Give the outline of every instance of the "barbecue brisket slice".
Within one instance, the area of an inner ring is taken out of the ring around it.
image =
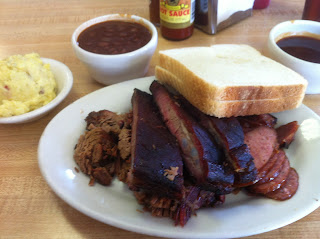
[[[135,191],[140,190],[148,192],[152,192],[157,195],[172,198],[182,198],[184,186],[183,171],[183,164],[179,147],[174,137],[168,130],[162,120],[158,109],[154,103],[152,96],[135,88],[132,98],[133,115],[131,146],[131,168],[128,177],[128,184],[131,190]]]
[[[266,126],[272,128],[276,125],[278,119],[270,114],[260,114],[262,115],[257,115],[241,116],[237,117],[237,119],[240,123],[245,133],[254,129],[261,126]]]
[[[195,183],[203,189],[212,191],[218,194],[225,194],[231,192],[234,179],[233,171],[228,166],[223,153],[217,146],[213,139],[206,130],[202,127],[185,111],[180,106],[173,96],[169,93],[167,89],[155,80],[150,87],[152,93],[155,101],[162,115],[163,119],[171,133],[177,138],[181,149],[185,167]]]
[[[244,142],[244,133],[242,127],[237,118],[233,117],[227,118],[219,118],[207,115],[203,113],[186,100],[183,96],[180,95],[176,97],[178,101],[182,108],[194,117],[199,123],[203,127],[207,129],[210,134],[214,137],[217,143],[223,150],[226,156],[226,158],[230,166],[232,167],[235,174],[235,179],[234,186],[240,187],[252,184],[256,181],[257,173],[253,158],[248,147]]]

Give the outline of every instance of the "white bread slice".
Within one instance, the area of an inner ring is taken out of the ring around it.
[[[224,54],[222,55],[234,55],[239,58],[240,57],[245,57],[247,58],[249,56],[253,57],[257,57],[261,56],[261,53],[259,51],[252,47],[248,45],[240,44],[218,44],[209,46],[215,50],[217,54],[222,53]]]
[[[164,84],[170,85],[172,87],[180,93],[192,104],[200,110],[206,114],[211,115],[218,117],[224,117],[241,116],[257,114],[272,113],[296,108],[301,104],[304,96],[303,94],[295,96],[284,97],[272,99],[246,100],[236,100],[222,101],[207,97],[207,100],[203,100],[200,96],[195,95],[193,89],[189,87],[185,87],[182,80],[178,78],[174,75],[168,71],[158,66],[156,66],[155,76],[158,81]]]
[[[160,51],[160,59],[159,66],[174,74],[178,79],[184,79],[175,85],[180,84],[180,88],[188,88],[193,91],[191,93],[195,98],[199,97],[198,101],[210,102],[210,100],[246,100],[269,99],[275,99],[292,96],[300,98],[304,95],[307,84],[307,81],[297,73],[286,67],[268,58],[263,56],[256,50],[247,45],[225,44],[208,47],[194,47],[175,49]]]
[[[201,105],[197,108],[206,114],[214,116],[221,118],[226,117],[231,117],[251,115],[257,115],[269,113],[274,113],[292,109],[296,108],[302,103],[303,98],[295,96],[293,97],[287,97],[276,99],[255,100],[233,101],[211,101],[211,108],[206,107],[206,105]]]

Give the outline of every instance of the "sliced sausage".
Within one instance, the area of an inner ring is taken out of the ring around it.
[[[295,169],[291,168],[287,178],[285,182],[279,189],[269,193],[265,194],[266,197],[276,200],[280,200],[281,201],[286,200],[292,197],[296,192],[298,188],[299,184],[299,176]]]
[[[258,172],[258,177],[257,175],[258,180],[260,180],[264,177],[265,177],[267,173],[268,173],[275,163],[277,161],[278,157],[276,154],[278,154],[278,150],[275,150],[273,153],[273,154],[269,160],[267,162]]]
[[[299,127],[299,126],[296,120],[285,125],[283,125],[276,129],[279,146],[282,147],[288,148],[294,139],[295,134]]]
[[[270,169],[265,175],[265,176],[261,178],[257,184],[262,184],[275,179],[280,173],[282,169],[284,163],[287,158],[284,151],[283,150],[279,150],[276,154],[273,155],[272,160],[272,161],[275,160],[274,164],[273,165]]]
[[[261,169],[267,162],[270,158],[271,157],[274,150],[277,146],[278,145],[277,140],[277,134],[275,130],[275,129],[265,126],[261,126],[245,134],[245,138],[244,142],[248,145],[251,154],[254,159],[255,167],[256,165],[257,170]]]
[[[266,194],[276,190],[280,188],[284,183],[290,171],[290,164],[287,158],[283,164],[280,174],[274,179],[266,183],[261,184],[257,184],[253,185],[250,191],[257,194]]]

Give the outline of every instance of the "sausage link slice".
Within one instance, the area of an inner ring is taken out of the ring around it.
[[[277,137],[280,147],[283,147],[288,148],[294,139],[296,133],[299,127],[299,126],[297,121],[293,121],[285,125],[283,125],[276,129],[277,133]]]
[[[266,194],[270,192],[274,191],[280,188],[287,178],[288,175],[290,171],[290,164],[287,158],[285,158],[285,162],[283,164],[280,172],[278,176],[272,180],[268,182],[261,184],[257,184],[253,185],[250,191],[256,194]]]
[[[276,129],[270,128],[266,126],[261,126],[245,134],[244,142],[248,145],[251,154],[254,159],[254,163],[257,169],[258,170],[264,166],[268,161],[272,155],[274,150],[278,145]]]
[[[273,154],[266,164],[258,171],[258,177],[257,175],[258,180],[260,180],[267,175],[267,174],[271,169],[274,165],[277,160],[278,160],[278,156],[275,154],[278,154],[278,150],[274,150]]]
[[[276,160],[272,167],[271,168],[265,175],[265,176],[261,178],[257,184],[261,184],[274,180],[281,172],[285,160],[288,160],[283,150],[279,150],[275,155],[272,156],[276,158],[275,160]]]
[[[276,200],[280,200],[281,201],[286,200],[292,197],[296,192],[299,186],[299,176],[295,169],[294,168],[290,168],[290,171],[288,176],[285,182],[279,189],[269,193],[265,194],[266,197]]]

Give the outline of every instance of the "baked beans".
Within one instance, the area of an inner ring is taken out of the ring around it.
[[[93,25],[81,32],[77,40],[80,47],[85,50],[93,53],[110,55],[121,54],[131,52],[140,48],[146,45],[150,40],[152,36],[150,32],[146,27],[141,24],[132,21],[128,21],[110,20]]]

